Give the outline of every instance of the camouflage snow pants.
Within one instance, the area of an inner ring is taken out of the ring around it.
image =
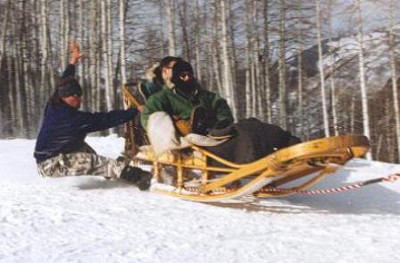
[[[77,152],[65,154],[59,154],[59,155],[48,159],[39,163],[38,168],[39,174],[43,177],[53,177],[74,176],[87,175],[102,176],[108,178],[118,178],[126,165],[122,162],[118,162],[114,159],[98,155],[96,153],[91,147],[86,144],[84,148]]]

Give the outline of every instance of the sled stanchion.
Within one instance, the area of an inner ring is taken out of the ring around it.
[[[173,153],[176,158],[177,164],[177,185],[178,189],[182,189],[183,187],[183,172],[182,161],[182,157],[180,153],[179,152],[177,153]]]
[[[156,179],[157,182],[161,181],[160,180],[161,175],[160,174],[160,167],[157,161],[154,161],[153,164],[153,175]]]
[[[208,159],[206,155],[202,154],[200,158],[201,158],[202,163],[204,163],[204,167],[202,167],[201,174],[202,178],[201,176],[201,182],[203,186],[206,184],[209,178],[209,173],[207,169],[203,169],[207,166],[207,161]]]

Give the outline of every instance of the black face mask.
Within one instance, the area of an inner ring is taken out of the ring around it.
[[[196,81],[194,77],[193,70],[191,66],[188,62],[183,61],[179,61],[173,66],[172,71],[172,76],[171,80],[173,84],[174,83],[176,88],[182,91],[187,94],[188,94],[194,91],[196,87]]]
[[[193,93],[197,86],[196,80],[192,77],[188,80],[185,81],[178,77],[179,78],[174,79],[174,77],[172,81],[175,85],[175,87],[186,94],[190,94]]]

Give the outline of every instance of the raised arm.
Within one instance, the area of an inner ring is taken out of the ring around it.
[[[75,65],[80,61],[83,56],[84,55],[80,52],[79,47],[76,41],[71,41],[70,45],[71,53],[71,54],[68,66],[67,67],[63,73],[61,78],[65,78],[71,76],[73,77],[75,74]]]

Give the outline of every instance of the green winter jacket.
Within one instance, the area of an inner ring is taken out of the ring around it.
[[[165,87],[162,90],[150,96],[141,114],[141,124],[147,131],[148,120],[150,115],[158,111],[166,111],[170,116],[174,116],[175,119],[178,118],[182,120],[190,120],[192,109],[197,106],[201,106],[206,110],[207,120],[207,129],[218,129],[227,127],[234,122],[232,113],[225,99],[214,93],[200,88],[195,91],[192,95],[188,96],[178,93],[176,89],[169,89]]]

